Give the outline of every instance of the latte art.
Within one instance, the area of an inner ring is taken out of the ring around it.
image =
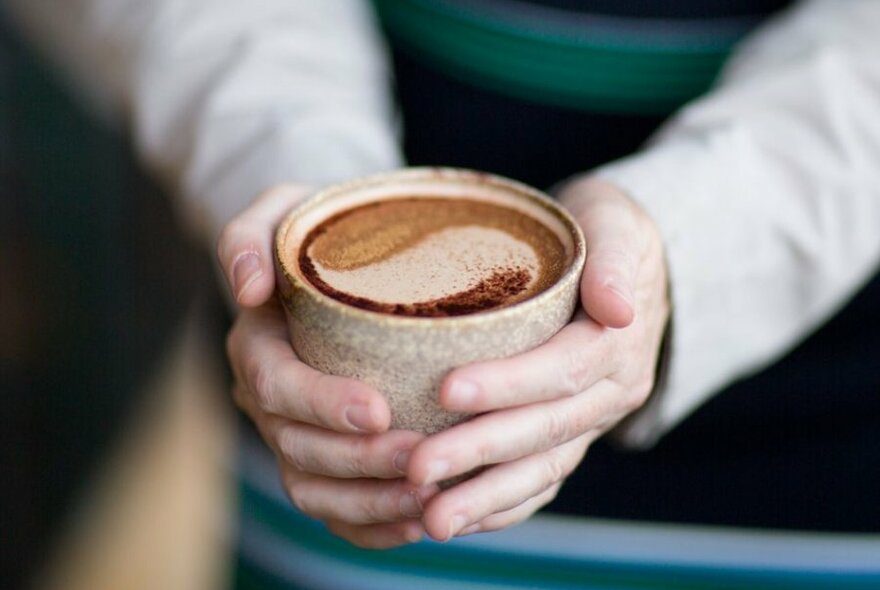
[[[435,317],[461,315],[508,306],[538,294],[558,280],[564,270],[566,256],[563,244],[555,233],[526,213],[496,204],[467,199],[419,197],[379,201],[344,211],[317,225],[305,238],[299,250],[299,267],[309,282],[327,295],[345,303],[369,310],[408,316]]]

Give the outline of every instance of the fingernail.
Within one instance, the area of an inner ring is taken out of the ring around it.
[[[370,410],[368,405],[354,405],[348,407],[345,412],[345,418],[353,428],[362,431],[367,431],[371,430],[373,423]]]
[[[429,464],[428,473],[425,483],[425,485],[433,483],[442,480],[450,470],[450,463],[445,460],[438,460]]]
[[[450,522],[449,533],[446,540],[448,540],[455,536],[459,533],[462,528],[467,524],[467,518],[463,515],[455,515]]]
[[[411,543],[415,543],[421,540],[424,536],[425,532],[423,527],[418,523],[413,523],[409,526],[408,526],[404,534],[404,538]]]
[[[397,452],[393,459],[393,465],[396,470],[401,474],[405,474],[408,464],[409,458],[411,453],[408,449]]]
[[[246,252],[238,257],[233,265],[233,279],[235,296],[238,301],[243,294],[252,283],[262,275],[262,270],[259,256],[254,252]]]
[[[416,491],[414,490],[402,496],[400,500],[400,511],[403,516],[412,517],[417,517],[421,515],[423,510],[423,507]]]
[[[454,380],[450,387],[447,396],[447,402],[456,407],[465,407],[472,404],[480,390],[479,386],[473,382],[465,380]]]

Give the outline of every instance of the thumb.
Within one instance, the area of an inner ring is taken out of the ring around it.
[[[286,212],[308,194],[308,189],[295,185],[282,185],[263,193],[246,209],[227,224],[221,233],[217,247],[217,256],[234,298],[242,307],[255,307],[263,304],[272,296],[275,286],[273,251],[274,230]]]
[[[614,188],[614,192],[593,196],[587,196],[583,209],[579,210],[578,220],[584,232],[586,242],[587,256],[581,284],[581,300],[588,315],[599,323],[612,328],[623,328],[631,324],[635,318],[635,292],[642,240],[639,233],[639,220],[629,200]]]

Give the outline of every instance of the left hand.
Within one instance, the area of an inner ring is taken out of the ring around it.
[[[446,409],[482,414],[472,420],[425,439],[413,449],[406,474],[413,484],[423,486],[488,465],[480,474],[435,496],[427,505],[422,518],[427,534],[440,541],[453,536],[500,529],[524,520],[555,497],[565,478],[579,465],[591,443],[644,403],[653,387],[660,344],[668,317],[667,273],[659,231],[646,213],[618,188],[598,179],[584,178],[568,184],[560,199],[583,228],[587,245],[587,258],[581,285],[581,307],[573,321],[542,346],[514,357],[470,365],[451,372],[441,387],[440,402]]]

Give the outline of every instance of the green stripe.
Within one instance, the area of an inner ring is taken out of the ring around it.
[[[528,7],[528,0],[520,0],[516,3],[506,0],[495,0],[495,10],[489,5],[462,0],[403,0],[408,4],[435,17],[472,22],[483,28],[510,35],[560,43],[567,45],[574,44],[654,53],[658,51],[699,50],[706,51],[723,50],[742,36],[742,31],[755,23],[755,17],[715,18],[706,21],[607,16],[585,13],[576,13],[533,5],[534,11],[523,10],[518,4]],[[543,18],[537,15],[541,13],[555,14],[557,18]]]
[[[784,572],[753,570],[744,571],[704,567],[643,564],[619,564],[597,560],[534,556],[449,544],[424,543],[387,551],[368,551],[359,549],[330,534],[317,522],[302,516],[275,502],[247,483],[243,483],[242,500],[246,518],[252,518],[283,538],[307,549],[361,566],[440,578],[490,582],[516,587],[537,587],[663,590],[743,590],[747,589],[804,590],[833,587],[837,590],[876,587],[876,577],[805,572]]]
[[[407,50],[453,77],[507,94],[541,102],[588,110],[646,113],[667,113],[708,89],[728,55],[731,45],[745,30],[708,45],[685,34],[679,43],[646,44],[646,35],[621,34],[617,43],[590,35],[575,37],[516,28],[497,20],[489,20],[420,0],[375,0],[377,11],[385,28]]]

